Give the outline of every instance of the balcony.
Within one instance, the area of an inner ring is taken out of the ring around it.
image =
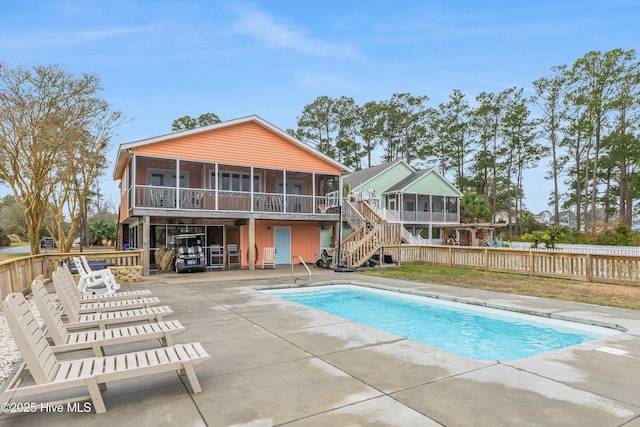
[[[389,222],[399,222],[422,223],[459,223],[459,218],[457,212],[427,212],[405,211],[400,211],[384,209],[378,211],[378,213]]]
[[[283,214],[307,214],[330,215],[338,213],[337,209],[338,201],[335,194],[324,196],[317,196],[256,192],[212,190],[208,189],[186,189],[139,185],[135,189],[135,195],[134,208],[147,208],[159,210],[174,211],[180,210],[197,211],[257,212]]]
[[[142,156],[134,156],[129,165],[128,186],[126,194],[130,214],[134,216],[144,215],[231,218],[247,218],[256,212],[264,218],[283,219],[283,215],[297,214],[296,219],[323,219],[316,216],[338,215],[338,194],[339,176],[334,174],[274,169],[224,163],[214,163]]]

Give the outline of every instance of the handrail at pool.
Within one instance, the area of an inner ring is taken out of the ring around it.
[[[312,274],[309,268],[301,256],[295,255],[291,257],[291,264],[292,268],[291,273],[293,278],[294,274],[294,264],[293,262],[296,258],[300,260],[301,264],[305,267],[309,275],[307,279],[305,279],[309,282],[310,282],[312,278]],[[294,278],[294,283],[296,283],[296,281],[300,278]]]

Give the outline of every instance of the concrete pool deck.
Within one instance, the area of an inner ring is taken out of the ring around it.
[[[188,329],[176,337],[176,342],[200,341],[212,357],[195,368],[203,391],[192,395],[181,377],[172,373],[110,383],[104,395],[107,413],[42,413],[0,416],[0,425],[96,425],[267,426],[275,425],[298,426],[469,426],[547,425],[552,426],[617,426],[640,427],[640,311],[628,310],[490,292],[377,278],[358,274],[313,270],[313,281],[348,280],[374,283],[452,298],[582,319],[587,322],[617,324],[627,329],[625,333],[516,361],[480,361],[468,359],[254,290],[258,287],[292,283],[290,268],[273,270],[216,272],[176,275],[166,274],[147,277],[131,289],[149,289],[176,312],[167,319],[180,320]],[[107,348],[107,354],[143,349],[160,345],[156,340]]]

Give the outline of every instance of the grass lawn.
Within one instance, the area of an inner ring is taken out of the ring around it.
[[[452,267],[440,266],[406,264],[397,269],[367,270],[362,274],[426,283],[494,291],[499,292],[594,304],[631,309],[640,310],[640,286],[629,286],[608,284],[590,283],[503,273],[497,273]]]
[[[31,254],[29,253],[15,253],[13,254],[0,254],[0,262],[17,258],[29,256]]]
[[[4,254],[0,254],[0,262],[16,258],[25,257],[23,256],[28,256],[31,254],[28,252],[24,253]],[[9,247],[26,246],[28,246],[28,242],[22,242],[18,243],[11,243]]]

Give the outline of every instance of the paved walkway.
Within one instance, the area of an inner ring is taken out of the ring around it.
[[[621,325],[629,331],[608,338],[520,360],[500,362],[470,360],[253,290],[257,286],[291,283],[290,269],[150,276],[131,288],[147,288],[175,310],[173,317],[187,326],[187,331],[177,336],[176,342],[200,341],[212,357],[196,369],[203,391],[198,394],[190,394],[182,378],[174,373],[110,383],[104,394],[107,413],[40,413],[0,418],[0,425],[122,426],[126,425],[235,426],[439,426],[617,426],[640,427],[640,312],[497,293],[373,278],[353,273],[314,272],[314,280],[358,280],[503,306]],[[157,346],[157,341],[111,348],[108,354]]]

